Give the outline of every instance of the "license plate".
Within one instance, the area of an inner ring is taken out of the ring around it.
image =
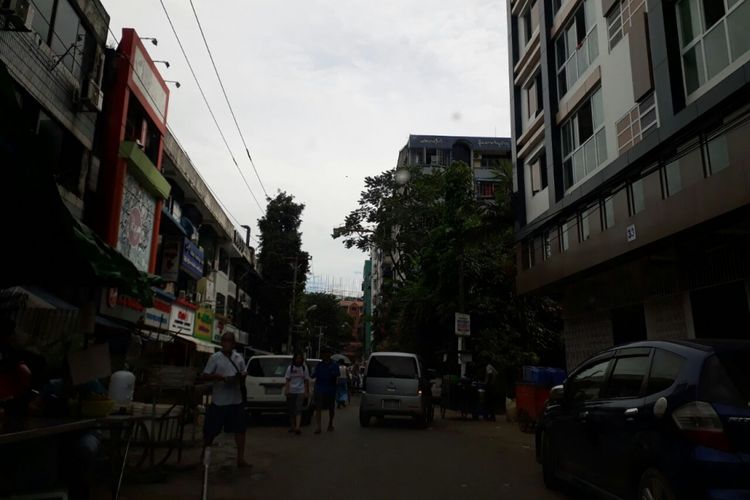
[[[266,387],[265,390],[266,395],[281,395],[282,391],[282,387]]]
[[[399,409],[400,405],[400,401],[396,400],[383,400],[383,408],[387,410],[395,410]]]

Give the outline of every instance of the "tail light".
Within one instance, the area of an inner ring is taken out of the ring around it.
[[[696,401],[684,405],[673,412],[672,416],[678,428],[682,432],[698,445],[704,446],[728,452],[732,451],[731,445],[724,431],[723,424],[711,404],[700,401]]]

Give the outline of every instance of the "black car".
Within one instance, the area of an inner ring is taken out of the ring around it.
[[[564,385],[553,388],[536,433],[537,460],[542,464],[545,484],[554,489],[563,481],[577,483],[612,498],[663,499],[750,499],[750,341],[697,341],[645,341],[609,349],[585,361],[569,376]]]

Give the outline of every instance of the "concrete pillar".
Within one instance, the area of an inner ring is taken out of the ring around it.
[[[605,313],[593,313],[573,318],[566,318],[564,322],[563,338],[566,354],[566,364],[569,372],[589,357],[613,345],[613,335],[611,317]]]
[[[644,303],[644,309],[648,336],[648,340],[683,340],[695,337],[689,292],[685,292],[669,296],[651,299]]]

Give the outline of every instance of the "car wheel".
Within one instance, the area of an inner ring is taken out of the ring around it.
[[[557,463],[558,461],[551,443],[551,438],[548,432],[544,432],[540,441],[542,448],[541,454],[542,462],[543,480],[546,488],[553,490],[559,489],[561,482],[557,475]]]
[[[360,412],[359,418],[361,427],[369,427],[371,418],[371,416],[363,412]]]
[[[666,478],[659,472],[655,469],[647,469],[641,477],[639,485],[639,492],[638,496],[639,500],[675,500],[676,496],[671,486]]]

